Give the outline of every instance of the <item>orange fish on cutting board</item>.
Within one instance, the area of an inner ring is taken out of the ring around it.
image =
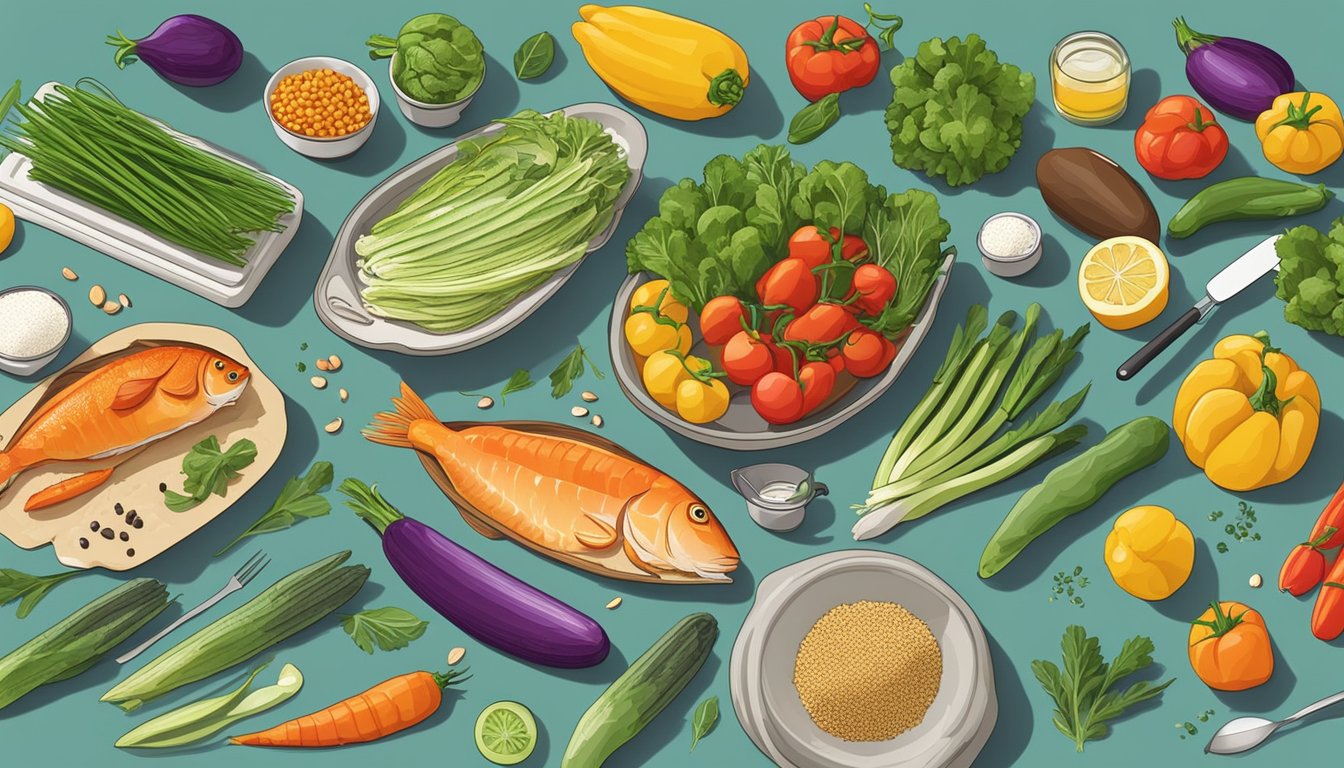
[[[213,350],[184,346],[158,346],[119,358],[89,372],[45,401],[33,412],[0,455],[0,492],[22,472],[55,462],[95,460],[119,456],[166,437],[204,420],[220,409],[234,403],[243,394],[250,376],[248,368]],[[112,469],[101,469],[70,478],[32,495],[24,508],[30,511],[64,501],[96,488],[110,477]]]
[[[638,571],[663,580],[730,582],[728,574],[737,568],[741,558],[728,533],[703,501],[671,477],[628,454],[618,453],[578,439],[490,424],[478,424],[454,430],[440,422],[424,401],[403,382],[400,398],[394,398],[395,412],[379,412],[363,434],[374,443],[413,448],[434,458],[467,505],[458,504],[460,513],[475,530],[494,539],[504,535],[565,560],[596,561],[600,555],[622,553]]]

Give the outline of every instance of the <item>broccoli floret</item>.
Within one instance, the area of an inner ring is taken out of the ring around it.
[[[1344,335],[1344,292],[1340,289],[1344,281],[1344,216],[1334,221],[1328,235],[1308,226],[1290,228],[1276,244],[1276,250],[1281,260],[1276,295],[1286,302],[1284,314],[1286,320],[1309,330],[1320,331],[1334,335]]]

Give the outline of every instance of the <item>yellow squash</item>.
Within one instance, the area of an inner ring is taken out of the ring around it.
[[[1290,173],[1311,174],[1322,170],[1336,161],[1344,152],[1344,118],[1338,105],[1326,95],[1313,92],[1296,92],[1279,95],[1269,108],[1256,119],[1256,131],[1266,158],[1275,166]]]
[[[1246,491],[1285,481],[1297,473],[1308,459],[1318,432],[1321,395],[1312,375],[1300,369],[1292,358],[1272,346],[1264,333],[1255,336],[1232,335],[1215,344],[1213,358],[1199,362],[1185,378],[1176,396],[1172,425],[1191,462],[1202,468],[1211,481],[1227,490]]]
[[[583,21],[574,23],[571,29],[593,71],[624,99],[662,116],[691,121],[720,116],[739,102],[750,80],[746,52],[732,38],[709,26],[671,14],[637,6],[614,6],[582,5],[578,11]]]
[[[1117,585],[1133,596],[1150,601],[1162,600],[1172,595],[1186,582],[1192,571],[1195,554],[1194,540],[1190,529],[1164,507],[1148,505],[1130,509],[1118,517],[1105,543],[1105,563]]]

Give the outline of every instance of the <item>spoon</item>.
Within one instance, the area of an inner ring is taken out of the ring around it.
[[[1299,720],[1320,710],[1344,700],[1344,691],[1322,699],[1286,718],[1276,722],[1258,717],[1242,717],[1234,719],[1222,726],[1213,736],[1205,749],[1206,753],[1229,755],[1248,751],[1259,746],[1281,727]]]

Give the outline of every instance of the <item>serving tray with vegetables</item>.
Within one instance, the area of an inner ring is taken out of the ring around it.
[[[149,119],[183,144],[234,162],[276,185],[293,199],[293,209],[276,220],[277,230],[245,234],[255,242],[241,257],[243,265],[234,265],[173,242],[89,202],[30,178],[34,160],[19,152],[11,152],[0,161],[0,201],[14,210],[15,216],[51,230],[170,283],[226,307],[237,307],[246,303],[297,232],[303,214],[304,196],[298,188],[279,178],[266,174],[256,165],[206,141],[173,130],[169,125]],[[33,97],[37,102],[57,93],[58,82],[47,82],[36,91]]]
[[[639,185],[648,148],[646,133],[640,121],[621,108],[599,103],[583,103],[556,111],[565,116],[597,122],[622,152],[630,172],[614,201],[609,224],[590,239],[582,255],[510,301],[505,308],[468,327],[449,331],[436,331],[415,323],[374,314],[367,309],[361,294],[366,285],[359,266],[361,256],[356,251],[357,241],[389,216],[444,168],[459,159],[463,142],[493,136],[506,130],[505,122],[494,121],[411,163],[389,176],[357,204],[340,228],[314,294],[314,306],[321,321],[339,336],[362,346],[422,356],[450,354],[477,347],[499,337],[526,319],[561,288],[577,269],[585,255],[605,245],[618,225],[623,211]],[[387,303],[402,306],[407,302],[400,298]]]

